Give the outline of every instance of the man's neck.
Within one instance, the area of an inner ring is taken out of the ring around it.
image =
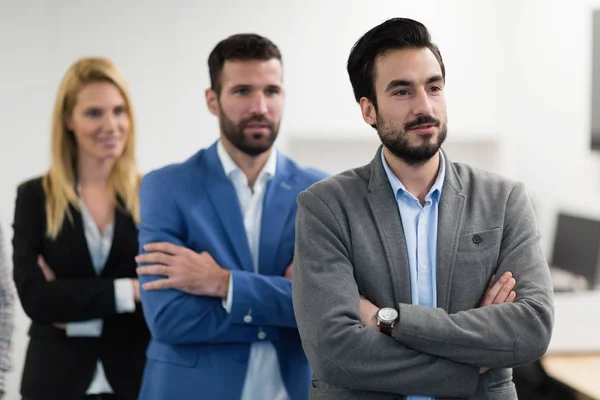
[[[408,192],[412,194],[420,201],[421,205],[425,205],[425,198],[436,181],[440,166],[440,151],[423,164],[418,166],[414,166],[407,163],[393,154],[388,149],[384,147],[384,155],[387,163],[391,170],[404,186]]]
[[[249,187],[253,188],[258,176],[268,160],[273,148],[270,149],[256,156],[249,155],[243,152],[238,149],[226,139],[222,138],[221,140],[225,150],[234,162],[241,170],[247,178]]]

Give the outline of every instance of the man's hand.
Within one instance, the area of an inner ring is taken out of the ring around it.
[[[376,315],[379,310],[379,308],[362,296],[360,296],[360,309],[361,319],[364,326],[368,326],[373,327],[376,329],[380,329],[377,325]]]
[[[513,290],[516,284],[511,272],[505,272],[495,284],[493,282],[495,277],[493,275],[490,280],[485,294],[481,302],[480,307],[505,303],[512,303],[516,298],[516,294]]]
[[[516,292],[513,290],[516,284],[516,280],[512,276],[512,272],[505,272],[496,283],[493,283],[495,276],[490,279],[486,292],[481,302],[480,307],[483,307],[491,305],[496,305],[506,303],[512,303],[516,298]],[[481,374],[485,373],[490,369],[487,367],[481,367],[479,373]]]
[[[184,247],[165,242],[145,244],[144,249],[147,253],[136,256],[136,262],[149,265],[137,268],[138,275],[161,275],[167,278],[145,283],[142,287],[146,291],[168,289],[176,289],[190,294],[226,298],[228,290],[230,272],[218,265],[209,253],[203,252],[199,254]]]
[[[293,261],[286,269],[284,275],[284,277],[288,279],[292,279],[293,275]]]

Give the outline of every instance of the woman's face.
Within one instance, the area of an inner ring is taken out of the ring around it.
[[[86,85],[79,91],[74,109],[71,115],[66,117],[66,127],[74,133],[77,144],[79,157],[91,158],[100,161],[106,161],[113,160],[121,156],[125,147],[129,135],[130,125],[130,119],[125,100],[119,89],[114,84],[107,82],[95,82]]]

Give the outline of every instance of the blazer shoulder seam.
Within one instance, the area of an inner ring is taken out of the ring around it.
[[[324,200],[319,194],[311,190],[307,190],[307,193],[311,193],[313,195],[324,205],[325,205],[335,221],[337,225],[337,227],[341,235],[342,234],[343,236],[343,230],[341,229],[341,225],[338,219],[333,211],[329,205]]]

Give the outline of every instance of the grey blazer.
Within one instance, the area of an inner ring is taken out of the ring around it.
[[[314,371],[310,399],[402,399],[411,394],[448,398],[507,400],[518,399],[512,381],[512,367],[533,361],[544,355],[550,340],[554,316],[551,281],[548,266],[541,249],[533,211],[523,185],[446,159],[446,175],[439,205],[437,261],[437,289],[438,309],[412,305],[407,252],[398,207],[380,158],[381,147],[370,164],[329,178],[313,185],[298,196],[293,287],[293,303],[303,346]],[[359,308],[359,295],[364,296],[379,307],[398,307],[400,316],[391,338],[372,328],[362,326]],[[478,308],[491,276],[498,277],[506,271],[511,271],[516,280],[517,300],[513,303]],[[487,373],[479,375],[480,366],[491,367]]]

